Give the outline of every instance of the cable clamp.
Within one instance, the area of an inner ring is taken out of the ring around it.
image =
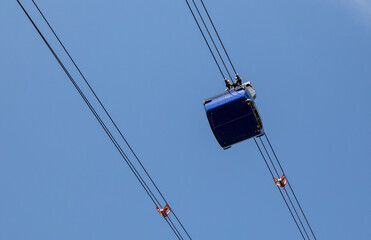
[[[166,203],[165,207],[160,209],[160,208],[156,206],[156,208],[161,215],[165,218],[170,214],[172,210],[171,209],[169,205],[167,204],[169,203]]]
[[[285,187],[286,183],[287,185],[287,180],[285,174],[283,174],[281,178],[277,178],[279,179],[273,177],[274,180],[276,185],[279,187]]]

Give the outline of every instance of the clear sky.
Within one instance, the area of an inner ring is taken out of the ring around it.
[[[101,99],[191,235],[193,239],[301,239],[299,234],[253,141],[249,140],[223,151],[216,141],[208,124],[202,104],[203,100],[224,91],[223,82],[190,13],[184,0],[143,1],[127,0],[92,1],[78,0],[51,1],[37,0],[38,4],[56,30]],[[371,194],[370,190],[371,118],[371,0],[255,1],[205,1],[234,64],[244,81],[250,80],[257,91],[256,103],[262,116],[264,126],[303,207],[318,239],[371,239]],[[90,239],[176,239],[173,234],[53,57],[15,1],[0,1],[0,8],[0,114],[0,239],[9,240]],[[23,0],[24,4],[63,59],[67,60],[29,0]],[[83,84],[76,71],[72,71],[78,83]]]

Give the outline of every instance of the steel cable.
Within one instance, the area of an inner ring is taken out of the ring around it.
[[[297,211],[290,197],[285,188],[284,189],[284,190],[295,213],[299,221],[302,228],[303,228],[304,232],[306,235],[308,239],[310,239],[305,228]],[[268,158],[270,161],[275,171],[279,178],[279,176],[280,176],[271,158],[269,153],[266,148],[264,143],[261,138],[259,138]],[[284,172],[282,169],[282,173],[284,174]]]
[[[168,203],[164,196],[142,163],[137,155],[134,151],[131,146],[123,135],[121,131],[99,98],[82,72],[68,51],[51,25],[34,0],[32,0],[33,3],[44,20],[60,44],[79,73],[84,80],[90,90],[93,94],[104,111],[109,118],[112,123],[119,134],[124,141],[139,164],[158,192],[166,204],[167,203]],[[174,211],[172,211],[172,212],[183,229],[190,239],[191,239],[190,235],[189,234],[177,216],[176,216]],[[156,200],[160,206],[161,205],[157,199]]]
[[[169,222],[167,218],[165,218],[165,220],[168,224],[176,236],[179,240],[183,240],[183,238],[180,238],[182,237],[178,235],[178,231],[174,229],[172,224]]]
[[[156,206],[161,204],[159,202],[148,186],[134,166],[131,162],[114,137],[93,107],[69,72],[46,39],[34,22],[19,0],[16,0],[24,12],[47,46],[55,58],[66,74],[89,108],[104,130],[117,149],[128,165],[131,170],[134,174],[140,183],[147,194],[155,205]],[[174,232],[173,226],[176,230],[180,234],[173,223],[172,223],[173,227],[170,225]],[[178,217],[177,219],[180,223]],[[182,224],[180,225],[184,228]],[[179,238],[177,234],[175,235]]]
[[[289,180],[287,179],[288,180],[288,184],[292,193],[293,193],[295,199],[300,209],[302,214],[304,217],[306,222],[309,227],[310,230],[312,234],[315,239],[316,240],[316,237],[306,216],[300,204],[292,187]],[[278,163],[281,170],[283,171],[282,165],[281,164],[271,144],[267,135],[265,134],[266,139],[274,155],[276,160]]]
[[[237,73],[233,64],[230,58],[222,41],[214,24],[204,3],[203,0],[200,0],[210,21],[217,36],[221,44],[221,46],[222,46],[227,57],[231,66],[232,66],[234,73],[237,74]]]
[[[207,40],[197,19],[188,1],[189,0],[185,0],[190,11],[198,27],[198,28],[202,35],[205,42],[206,43],[209,50],[221,74],[223,78],[224,80],[225,78],[223,71],[222,71],[220,66]]]
[[[124,140],[126,144],[142,168],[161,196],[165,202],[167,202],[159,189],[148,173],[146,169],[141,162],[126,139],[123,135],[121,131],[118,127],[113,119],[95,92],[92,88],[90,84],[87,80],[82,72],[72,57],[69,52],[65,47],[56,33],[34,0],[32,0],[32,1],[42,17],[47,24],[54,35],[66,53],[73,64],[76,68],[95,97],[104,111],[111,121],[123,140]]]
[[[20,5],[22,9],[25,13],[48,47],[51,52],[66,74],[85,102],[104,130],[108,136],[129,166],[137,178],[138,180],[151,198],[155,205],[158,200],[152,197],[153,194],[151,195],[141,181],[139,176],[137,176],[138,172],[132,166],[132,165],[126,155],[120,147],[116,140],[115,139],[97,113],[78,85],[71,75],[55,52],[46,39],[40,31],[29,15],[19,1],[20,0],[16,0]]]
[[[221,60],[224,67],[232,82],[233,82],[233,79],[223,59],[219,51],[217,46],[216,45],[214,40],[201,14],[195,2],[195,0],[192,0],[193,4],[194,5],[197,12],[210,38],[213,44],[213,45],[217,52],[220,59]]]
[[[288,208],[291,215],[300,233],[304,240],[305,240],[305,238],[296,220],[296,219],[293,214],[280,188],[278,187],[277,187],[281,195],[284,200],[287,207]],[[255,138],[254,139],[254,140],[264,161],[268,169],[272,176],[273,178],[274,176],[274,175],[268,164],[264,155],[260,147]]]
[[[166,217],[168,218],[164,218],[169,221],[179,235],[182,240],[184,240],[182,236],[172,221],[170,217]]]

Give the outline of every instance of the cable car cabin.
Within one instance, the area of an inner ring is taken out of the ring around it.
[[[264,134],[262,123],[260,116],[254,102],[255,96],[255,91],[249,82],[228,90],[221,94],[204,101],[204,105],[209,123],[217,140],[223,149],[227,149],[239,142],[243,141],[252,137]]]

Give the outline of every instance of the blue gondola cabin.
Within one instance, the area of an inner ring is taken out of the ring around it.
[[[254,102],[255,96],[255,91],[249,82],[228,90],[223,93],[214,97],[205,100],[204,105],[209,123],[214,134],[217,140],[223,149],[227,149],[237,143],[253,137],[264,134],[262,123],[260,116]]]

